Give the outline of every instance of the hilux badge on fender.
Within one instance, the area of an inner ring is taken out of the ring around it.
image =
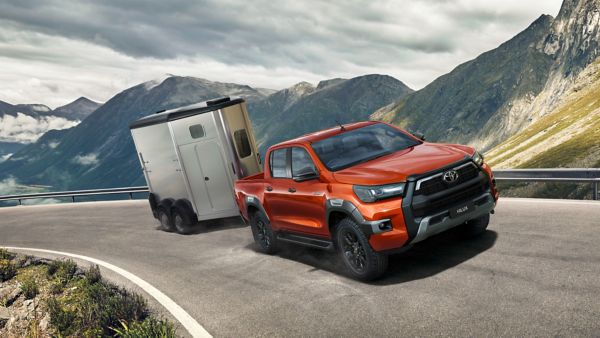
[[[458,179],[459,175],[457,171],[455,170],[451,170],[446,172],[443,174],[443,180],[447,183],[453,183]]]

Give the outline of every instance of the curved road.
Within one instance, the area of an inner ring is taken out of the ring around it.
[[[184,236],[158,231],[146,201],[98,202],[0,208],[0,246],[28,247],[68,252],[93,257],[111,263],[144,279],[174,300],[212,334],[217,337],[276,336],[597,336],[600,330],[600,202],[535,200],[506,198],[501,200],[486,235],[474,240],[462,239],[457,232],[445,233],[418,244],[411,251],[391,257],[389,273],[377,283],[365,284],[344,277],[334,254],[291,246],[275,257],[255,252],[250,230],[235,220],[220,224],[200,226],[194,235]]]

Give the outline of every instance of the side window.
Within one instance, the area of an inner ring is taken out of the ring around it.
[[[271,173],[272,177],[277,178],[287,178],[286,162],[287,154],[287,148],[275,150],[271,152],[270,159],[270,163]]]
[[[239,158],[245,158],[251,155],[252,152],[247,133],[245,129],[241,129],[234,132],[234,138]]]
[[[292,170],[292,176],[296,177],[300,174],[305,173],[309,170],[316,171],[314,164],[310,156],[306,150],[295,146],[292,150],[292,164],[291,162]]]
[[[191,125],[189,128],[190,134],[193,139],[197,139],[205,136],[205,132],[203,127],[201,124],[197,124],[195,125]]]

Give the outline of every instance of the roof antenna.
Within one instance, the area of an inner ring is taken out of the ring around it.
[[[340,126],[340,130],[342,131],[346,131],[346,128],[337,120],[334,121]]]

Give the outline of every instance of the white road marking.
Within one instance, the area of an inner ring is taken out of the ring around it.
[[[554,199],[546,199],[524,198],[507,198],[509,197],[503,198],[501,195],[498,203],[500,204],[504,202],[515,202],[538,203],[571,204],[578,204],[591,205],[600,206],[600,201],[586,200],[576,200]]]
[[[39,252],[75,258],[87,261],[98,265],[113,271],[126,278],[141,288],[153,297],[171,313],[187,330],[193,337],[212,337],[201,325],[182,308],[165,294],[141,278],[121,268],[107,262],[101,260],[86,256],[64,252],[49,250],[33,248],[18,247],[0,246],[8,250]]]

